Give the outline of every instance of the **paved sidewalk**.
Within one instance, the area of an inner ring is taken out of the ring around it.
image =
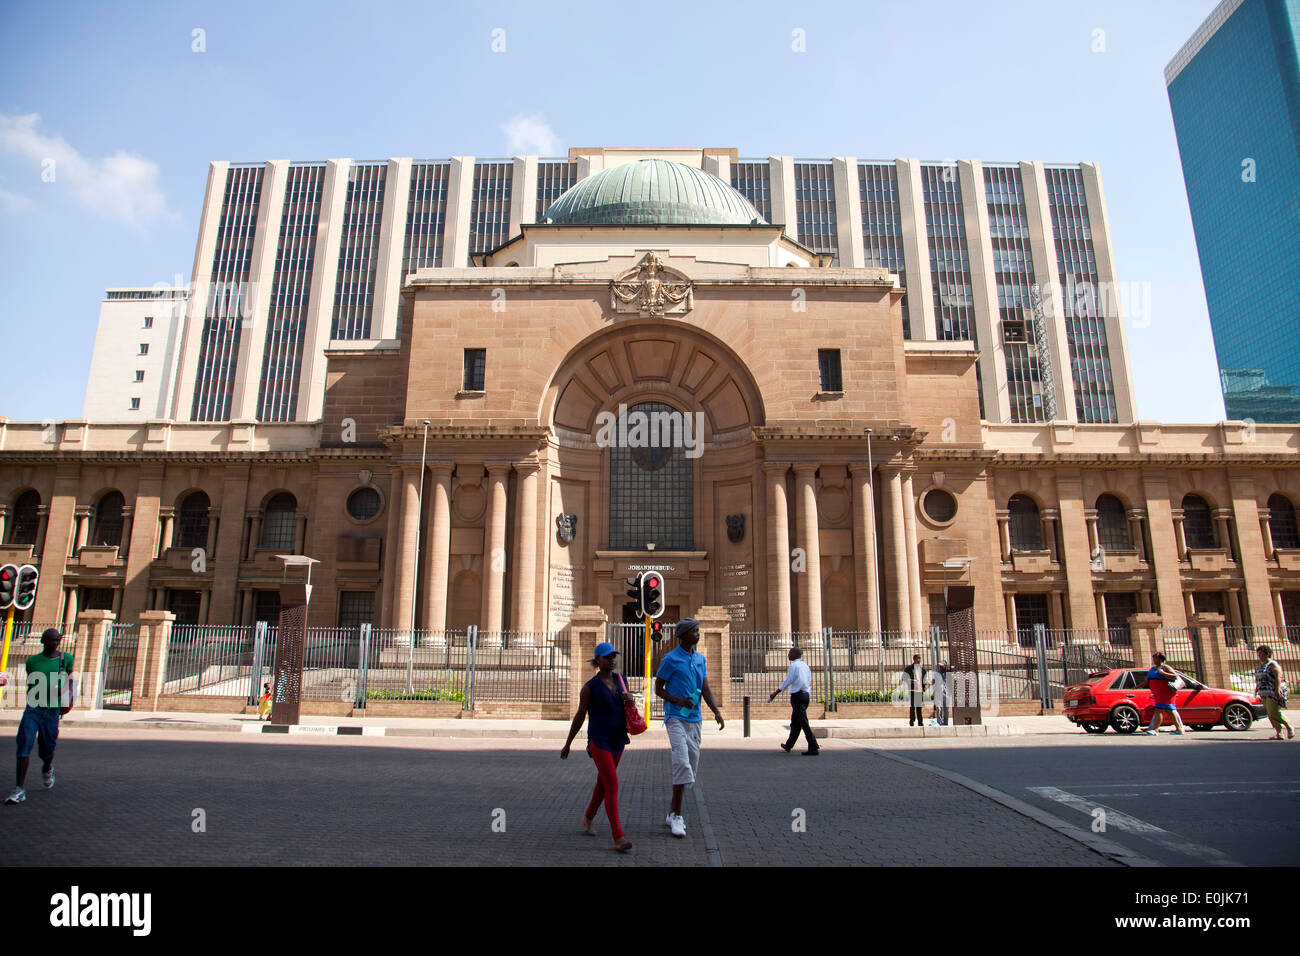
[[[303,728],[352,728],[354,732],[396,737],[475,737],[497,739],[564,739],[568,732],[569,720],[478,718],[324,717],[306,716],[300,721]],[[822,738],[863,739],[1010,736],[1081,733],[1061,715],[1025,717],[992,717],[984,725],[967,727],[908,727],[906,717],[879,719],[821,720],[813,722],[815,733]],[[99,710],[75,710],[63,719],[64,730],[87,729],[175,730],[227,733],[259,732],[269,724],[249,714],[227,714]],[[784,719],[751,721],[751,737],[763,739],[782,739],[788,734],[789,721]],[[743,739],[743,722],[739,714],[723,715],[728,717],[722,739]],[[18,709],[0,710],[0,728],[15,727],[22,713]],[[662,735],[662,723],[652,720],[649,733]],[[717,724],[709,720],[709,727],[715,731]]]

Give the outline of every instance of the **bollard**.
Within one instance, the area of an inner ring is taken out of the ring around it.
[[[747,738],[751,736],[751,704],[750,697],[746,696],[743,699],[743,736]]]

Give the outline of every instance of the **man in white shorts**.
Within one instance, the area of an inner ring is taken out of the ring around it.
[[[694,650],[699,638],[698,622],[685,617],[677,624],[675,633],[678,646],[663,656],[656,673],[655,694],[665,701],[665,726],[670,745],[673,789],[671,807],[666,822],[675,837],[684,837],[686,832],[681,810],[685,786],[695,783],[698,770],[702,720],[700,704],[701,698],[708,705],[718,723],[719,731],[726,726],[723,717],[716,705],[707,680],[707,667],[705,657]]]

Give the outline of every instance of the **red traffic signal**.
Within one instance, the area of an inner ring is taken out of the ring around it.
[[[651,623],[651,641],[658,642],[663,636],[663,625],[661,621],[656,620]]]
[[[17,589],[18,567],[12,564],[7,564],[0,568],[0,609],[7,609],[14,604]]]
[[[34,605],[39,577],[39,571],[34,565],[26,564],[17,569],[17,581],[16,592],[12,602],[14,607],[19,610],[26,610]]]
[[[639,574],[625,580],[628,586],[626,593],[629,597],[634,599],[635,607],[635,613],[638,618],[644,617],[644,607],[642,601],[642,584],[643,574]]]
[[[644,573],[641,578],[641,605],[646,618],[655,619],[664,614],[665,606],[664,580],[660,574],[652,572]]]

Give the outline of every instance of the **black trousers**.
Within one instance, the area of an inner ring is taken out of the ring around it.
[[[792,709],[791,718],[790,734],[786,744],[786,748],[793,748],[801,731],[806,735],[809,751],[819,751],[819,746],[808,720],[806,711],[810,701],[810,696],[808,692],[802,691],[790,695]]]
[[[923,710],[923,705],[915,702],[921,695],[913,695],[909,703],[909,726],[915,725],[920,726],[924,726]]]

